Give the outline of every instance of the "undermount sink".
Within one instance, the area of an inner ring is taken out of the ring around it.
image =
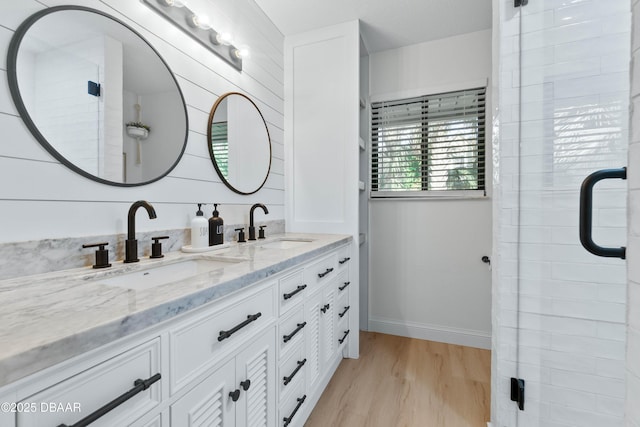
[[[260,247],[270,249],[287,249],[296,248],[307,244],[313,241],[309,239],[281,239],[271,242],[260,245]]]
[[[244,259],[234,258],[211,258],[207,259],[195,259],[185,260],[146,269],[96,281],[95,283],[135,290],[140,290],[154,288],[162,285],[187,279],[194,276],[220,269],[244,261]]]

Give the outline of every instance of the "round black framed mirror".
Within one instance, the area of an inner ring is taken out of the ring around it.
[[[185,151],[188,132],[188,117],[183,95],[171,70],[155,49],[136,31],[121,21],[103,12],[80,6],[59,6],[45,9],[30,16],[17,29],[10,43],[7,60],[9,88],[16,107],[28,129],[45,149],[60,162],[77,173],[100,183],[118,186],[138,186],[157,181],[174,169]]]
[[[246,195],[255,193],[263,187],[270,171],[272,151],[270,137],[265,120],[256,104],[246,95],[236,92],[231,92],[220,96],[213,106],[210,112],[207,131],[209,152],[214,166],[218,174],[226,186],[237,193]]]

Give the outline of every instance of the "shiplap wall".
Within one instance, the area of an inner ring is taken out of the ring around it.
[[[117,234],[126,232],[126,215],[131,202],[144,198],[154,205],[159,218],[151,222],[140,213],[136,228],[141,231],[165,230],[188,227],[198,202],[222,204],[219,211],[227,224],[248,223],[249,206],[259,201],[268,206],[270,214],[265,220],[284,219],[284,150],[283,146],[284,108],[283,36],[253,0],[191,0],[190,8],[208,14],[216,30],[233,32],[238,43],[250,45],[251,57],[244,61],[244,71],[238,72],[139,1],[125,0],[40,0],[0,0],[0,243],[45,239]],[[176,77],[187,104],[189,127],[188,141],[185,153],[177,167],[166,177],[152,184],[129,188],[109,186],[94,182],[72,172],[46,152],[30,134],[14,107],[8,88],[6,60],[9,42],[19,24],[32,13],[45,8],[67,4],[74,4],[101,10],[124,22],[142,34],[166,61]],[[219,96],[231,90],[246,94],[258,105],[267,123],[272,142],[273,157],[270,175],[264,187],[258,192],[249,196],[238,195],[227,188],[218,177],[209,157],[206,142],[207,121],[210,108]],[[206,216],[210,216],[213,209],[212,205],[206,207]]]

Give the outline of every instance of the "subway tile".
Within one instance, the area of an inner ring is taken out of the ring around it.
[[[551,376],[551,384],[558,386],[581,391],[590,392],[606,396],[620,398],[624,398],[625,393],[624,388],[624,380],[603,377],[590,374],[584,374],[562,370],[552,369]],[[609,425],[607,424],[599,424],[602,425]]]
[[[615,303],[603,301],[561,300],[557,299],[550,301],[550,307],[546,307],[547,312],[554,315],[581,318],[586,318],[604,321],[623,323],[625,321],[626,311],[624,303]]]
[[[550,419],[556,422],[565,422],[572,426],[589,427],[601,427],[605,426],[610,427],[622,427],[624,419],[622,414],[617,416],[597,413],[594,408],[590,411],[586,411],[552,404],[551,406]]]

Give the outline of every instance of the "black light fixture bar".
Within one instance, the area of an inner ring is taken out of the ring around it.
[[[237,55],[239,49],[232,45],[225,44],[218,41],[218,32],[211,28],[206,29],[198,27],[193,22],[193,17],[197,15],[186,6],[178,7],[171,6],[171,1],[161,0],[141,0],[148,6],[197,41],[206,48],[218,56],[239,71],[242,71],[242,58]]]

